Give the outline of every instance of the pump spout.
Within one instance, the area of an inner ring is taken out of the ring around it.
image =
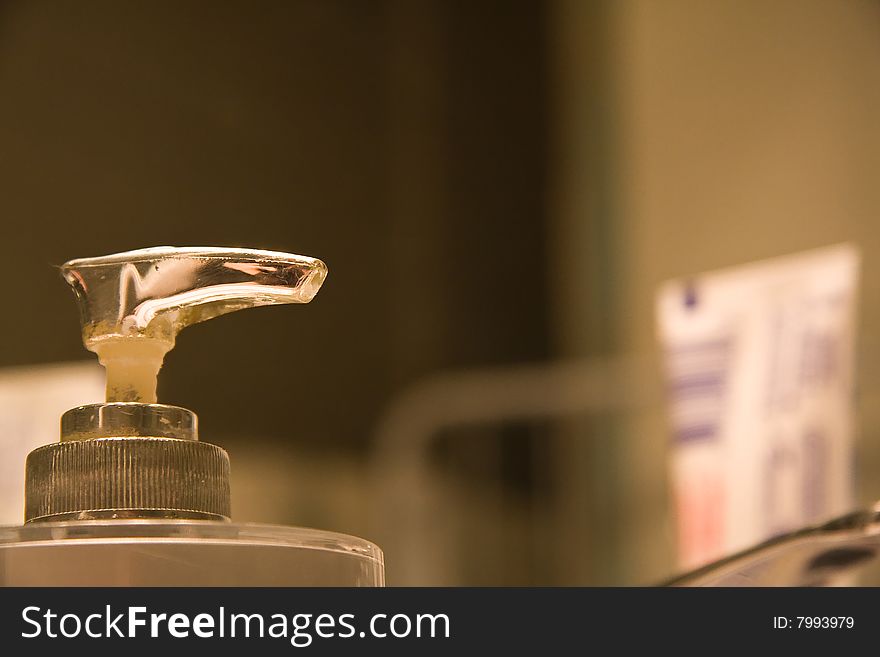
[[[262,250],[157,247],[95,258],[71,260],[61,271],[76,293],[81,317],[83,342],[107,368],[107,402],[72,408],[61,417],[61,442],[42,446],[29,453],[26,464],[25,522],[134,518],[193,519],[225,521],[230,517],[229,457],[223,448],[199,440],[196,414],[184,408],[156,403],[156,376],[180,329],[235,310],[266,305],[310,302],[328,274],[324,263],[314,258]]]
[[[238,310],[259,306],[292,303],[308,303],[318,291],[327,274],[325,263],[315,258],[271,251],[206,247],[155,247],[101,257],[72,260],[61,267],[63,276],[75,291],[80,311],[83,341],[86,348],[96,353],[107,371],[107,402],[156,403],[156,378],[166,353],[173,348],[177,333],[187,326]]]

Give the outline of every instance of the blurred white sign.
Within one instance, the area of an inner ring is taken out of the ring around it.
[[[853,469],[852,420],[854,325],[859,259],[857,250],[848,244],[710,273],[664,284],[658,294],[658,326],[666,361],[669,404],[673,434],[672,475],[676,501],[680,566],[689,568],[749,546],[775,535],[849,510],[853,502]]]
[[[26,455],[35,447],[59,441],[60,415],[68,409],[84,404],[103,401],[105,381],[103,368],[95,361],[0,369],[0,525],[22,524],[24,509],[24,468]]]

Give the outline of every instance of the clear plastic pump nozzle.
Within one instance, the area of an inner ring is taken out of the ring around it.
[[[229,456],[221,447],[199,440],[196,413],[185,408],[156,403],[156,379],[166,353],[173,348],[177,333],[187,326],[234,311],[258,306],[309,302],[321,286],[328,272],[323,262],[314,258],[270,251],[206,247],[156,247],[100,257],[72,260],[61,271],[76,293],[81,316],[83,341],[87,349],[96,353],[107,372],[106,402],[70,408],[61,418],[61,441],[37,448],[29,454],[26,463],[25,522],[133,518],[230,520]]]
[[[84,346],[97,354],[107,373],[107,402],[156,403],[156,378],[166,353],[173,348],[177,333],[187,326],[234,311],[257,306],[309,302],[321,287],[327,273],[325,264],[316,258],[271,251],[209,247],[155,247],[100,257],[73,260],[62,266],[62,274],[75,291],[80,310]]]

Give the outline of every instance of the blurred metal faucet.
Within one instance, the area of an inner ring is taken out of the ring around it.
[[[411,585],[452,581],[450,558],[442,538],[443,530],[427,513],[430,485],[429,450],[443,429],[467,424],[560,417],[579,413],[612,410],[625,411],[659,402],[656,391],[637,374],[642,370],[637,358],[602,361],[567,361],[439,375],[412,388],[392,405],[378,427],[373,453],[373,474],[379,500],[376,522],[389,563],[394,563],[397,584]],[[679,586],[808,586],[840,583],[839,575],[866,565],[880,553],[880,502],[875,507],[850,514],[827,523],[788,533],[670,580],[665,584]]]
[[[776,537],[757,546],[707,565],[667,582],[670,586],[822,586],[837,583],[840,575],[851,573],[875,560],[880,552],[880,501],[871,508],[849,514],[824,524],[808,527]]]

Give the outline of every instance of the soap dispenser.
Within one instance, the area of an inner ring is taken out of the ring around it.
[[[0,586],[383,586],[384,568],[382,552],[370,542],[347,535],[303,528],[233,523],[230,519],[230,458],[222,447],[199,440],[197,414],[184,408],[157,403],[156,380],[165,355],[173,348],[177,333],[187,326],[238,310],[267,305],[310,302],[328,273],[324,263],[314,258],[263,250],[159,247],[67,262],[60,270],[73,289],[79,305],[84,346],[97,355],[107,374],[106,401],[70,409],[61,418],[60,441],[34,449],[26,460],[24,526],[0,528]]]

